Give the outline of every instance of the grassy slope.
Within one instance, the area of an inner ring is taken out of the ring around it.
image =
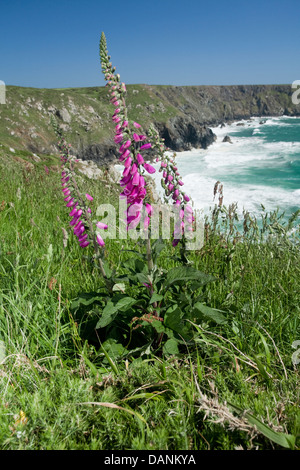
[[[39,89],[11,86],[7,86],[6,99],[6,104],[0,106],[0,143],[18,149],[29,149],[37,152],[56,153],[55,147],[56,139],[50,123],[51,116],[60,113],[58,120],[64,127],[65,135],[76,149],[82,144],[98,143],[111,137],[113,127],[110,120],[112,108],[108,101],[106,88],[102,87],[55,89]],[[155,95],[151,88],[143,85],[133,85],[128,87],[129,118],[139,120],[143,115],[145,126],[153,120],[164,121],[179,113],[165,98],[163,108],[161,106],[161,99]],[[68,114],[63,115],[65,109]]]
[[[72,88],[58,89],[41,89],[12,86],[7,86],[6,104],[0,106],[0,143],[19,149],[29,149],[38,153],[56,153],[55,137],[50,124],[50,116],[56,115],[74,149],[91,144],[98,144],[111,139],[113,127],[111,121],[112,106],[107,99],[107,91],[105,87]],[[280,115],[284,112],[299,113],[299,109],[291,103],[291,87],[282,85],[245,87],[231,86],[200,86],[180,87],[139,84],[141,85],[127,85],[127,105],[129,112],[129,118],[143,123],[145,129],[152,122],[167,123],[170,118],[180,115],[199,123],[213,125],[224,120],[237,119],[254,115]]]
[[[80,291],[97,289],[99,281],[68,229],[68,216],[63,205],[59,184],[58,161],[53,157],[44,156],[40,162],[32,161],[31,154],[22,152],[13,153],[1,146],[0,151],[0,395],[0,449],[168,449],[183,450],[252,448],[275,449],[283,448],[252,427],[247,419],[231,409],[226,402],[251,411],[253,415],[274,431],[281,431],[299,437],[300,427],[298,379],[300,370],[292,364],[292,342],[299,338],[299,250],[283,238],[280,243],[257,243],[255,236],[235,245],[212,235],[200,253],[190,254],[196,267],[219,278],[203,293],[206,304],[226,311],[230,322],[223,326],[201,324],[197,332],[197,348],[187,349],[180,357],[160,358],[145,356],[127,363],[114,357],[119,372],[115,375],[101,352],[84,343],[70,314],[70,302]],[[80,184],[95,197],[95,203],[117,201],[118,190],[83,177]],[[118,266],[123,258],[121,241],[108,241],[107,257],[113,266]],[[168,250],[161,253],[161,264],[167,268],[170,263]],[[69,232],[67,247],[63,245],[63,227]],[[112,409],[98,403],[112,403],[124,409]],[[51,169],[48,176],[44,170],[45,163]]]

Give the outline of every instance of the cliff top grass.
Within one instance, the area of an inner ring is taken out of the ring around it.
[[[6,86],[6,104],[0,106],[0,142],[7,146],[20,149],[27,149],[38,152],[53,153],[57,150],[55,146],[56,140],[51,124],[51,116],[55,116],[61,124],[65,134],[77,149],[81,145],[96,144],[110,139],[113,127],[110,119],[112,108],[107,99],[107,90],[103,87],[99,87],[52,89],[43,89],[13,86]],[[137,120],[143,116],[146,127],[153,121],[164,122],[179,113],[167,100],[163,100],[155,94],[151,87],[144,85],[130,85],[127,98],[130,119]]]
[[[32,161],[30,152],[10,150],[2,145],[0,154],[0,449],[5,450],[150,450],[220,450],[251,449],[267,450],[289,448],[299,449],[300,425],[299,402],[299,366],[292,362],[292,355],[298,352],[292,345],[299,337],[299,270],[300,260],[299,245],[290,241],[283,230],[276,239],[276,216],[269,223],[274,233],[263,243],[254,224],[241,241],[233,243],[229,233],[232,221],[224,211],[219,213],[224,235],[213,228],[202,250],[188,255],[196,268],[216,277],[216,281],[203,288],[202,303],[221,310],[226,316],[226,325],[203,321],[195,325],[195,343],[184,346],[178,356],[142,354],[123,355],[115,343],[107,344],[107,353],[115,365],[114,369],[98,345],[86,341],[82,334],[82,326],[74,320],[71,304],[81,291],[98,291],[99,280],[86,255],[74,241],[67,212],[62,202],[59,173],[55,171],[45,172],[44,163],[56,165],[56,157],[42,156],[40,161]],[[87,178],[80,174],[84,188],[95,196],[95,204],[109,201],[117,204],[117,189]],[[110,264],[118,269],[128,256],[122,240],[110,240],[107,252]],[[171,267],[172,246],[160,253],[161,267]],[[29,167],[15,156],[33,165]],[[134,249],[136,242],[126,247]]]

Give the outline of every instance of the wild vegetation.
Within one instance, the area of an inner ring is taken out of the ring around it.
[[[70,157],[67,146],[61,145],[61,158],[43,155],[37,159],[28,151],[12,151],[3,144],[0,148],[0,419],[0,445],[2,449],[196,450],[237,449],[299,449],[300,420],[298,379],[299,347],[299,226],[297,213],[285,224],[278,212],[267,214],[262,206],[261,220],[255,220],[247,212],[240,221],[235,206],[223,207],[221,183],[212,188],[217,202],[205,220],[204,245],[195,251],[186,251],[185,238],[176,238],[176,223],[171,240],[97,238],[106,229],[95,217],[97,205],[108,203],[118,207],[120,188],[104,171],[100,180],[90,179],[78,171],[79,163]],[[115,104],[115,125],[122,124],[116,130],[115,142],[121,146],[130,140],[120,154],[121,161],[131,159],[123,171],[136,165],[129,179],[124,172],[121,181],[132,197],[128,207],[126,223],[139,222],[139,215],[129,213],[130,204],[140,204],[137,194],[147,206],[143,228],[148,229],[152,213],[151,193],[147,192],[147,177],[141,180],[143,168],[150,175],[152,171],[141,156],[146,141],[156,148],[162,170],[166,197],[185,210],[191,201],[182,191],[174,161],[166,155],[156,134],[131,138],[131,133],[140,127],[136,121],[127,120],[126,108]],[[127,90],[117,78],[110,77],[110,92]],[[107,57],[102,53],[102,65]]]

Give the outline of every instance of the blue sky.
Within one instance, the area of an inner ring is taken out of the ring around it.
[[[43,88],[97,86],[104,86],[99,59],[99,43],[101,32],[105,32],[112,61],[125,84],[136,83],[182,85],[211,85],[291,83],[300,78],[299,62],[300,48],[300,0],[281,1],[273,0],[229,0],[225,1],[179,0],[124,1],[116,0],[0,0],[0,78],[8,85],[30,86]]]

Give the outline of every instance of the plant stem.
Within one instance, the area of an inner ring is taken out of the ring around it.
[[[146,244],[147,258],[148,268],[150,273],[152,271],[154,266],[153,267],[153,262],[151,248],[150,238],[148,236],[146,239]]]

